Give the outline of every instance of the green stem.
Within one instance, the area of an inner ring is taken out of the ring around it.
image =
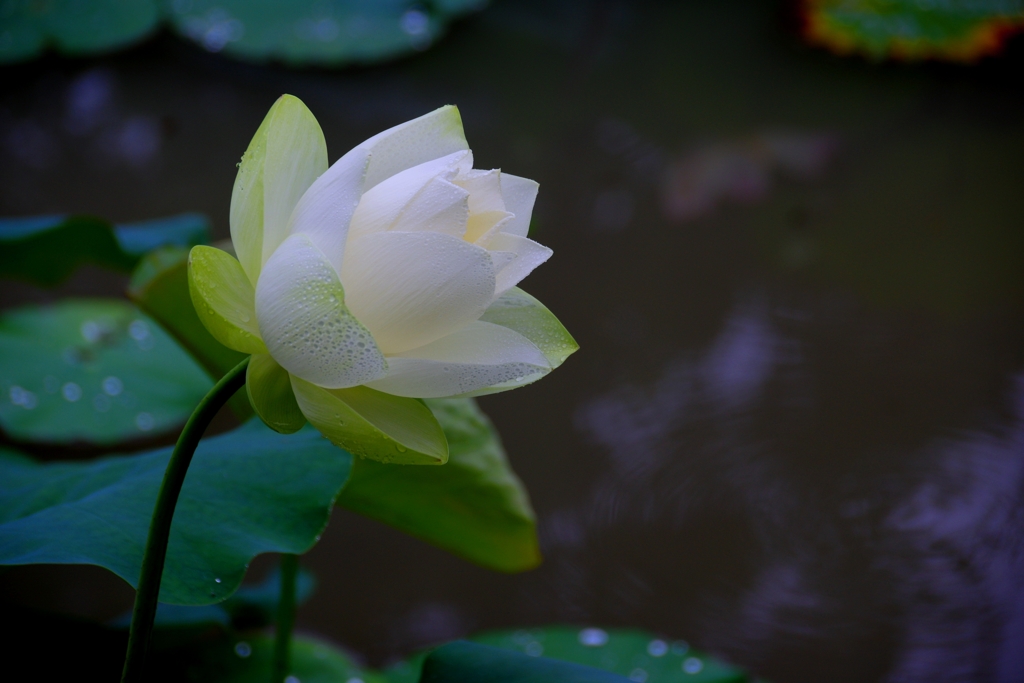
[[[271,683],[282,683],[288,675],[290,667],[290,654],[292,633],[295,621],[296,599],[296,587],[298,572],[298,556],[294,554],[282,554],[280,566],[280,589],[279,600],[276,618],[275,641],[272,666],[272,674]]]
[[[133,611],[126,657],[121,679],[122,683],[138,683],[143,680],[146,653],[152,633],[173,514],[188,468],[201,437],[220,408],[245,384],[248,357],[221,378],[199,404],[183,428],[165,471],[151,519]]]

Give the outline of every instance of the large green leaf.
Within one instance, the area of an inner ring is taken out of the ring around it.
[[[543,657],[534,657],[508,650],[465,641],[455,641],[435,650],[425,659],[419,683],[628,683],[629,679],[601,669]]]
[[[485,632],[472,637],[473,642],[521,655],[519,659],[495,660],[495,682],[528,681],[537,683],[566,680],[551,676],[560,673],[545,658],[592,667],[623,676],[633,681],[655,683],[744,683],[753,679],[740,669],[692,648],[685,641],[664,639],[643,631],[628,629],[607,630],[591,627],[550,626],[526,630]],[[386,671],[390,683],[417,683],[424,660],[440,659],[445,666],[438,670],[447,673],[450,678],[437,678],[436,671],[429,679],[424,670],[423,682],[492,681],[488,678],[465,678],[460,673],[464,666],[473,662],[479,672],[487,665],[488,652],[480,650],[478,655],[470,649],[444,646],[428,657],[423,653]],[[541,665],[535,668],[530,666],[528,660],[540,661]]]
[[[213,379],[219,379],[246,356],[221,344],[208,331],[198,317],[189,294],[187,264],[189,249],[180,247],[165,247],[150,252],[143,257],[133,273],[127,295],[142,310],[154,319],[182,345],[202,366]],[[242,420],[252,416],[253,412],[247,396],[242,391],[233,397],[228,405]]]
[[[231,432],[202,441],[191,464],[173,520],[160,598],[162,602],[199,605],[219,602],[237,590],[249,561],[257,554],[268,552],[303,553],[315,543],[327,522],[333,500],[349,473],[351,456],[323,440],[312,427],[288,436],[276,434],[255,420]],[[38,464],[16,454],[0,451],[0,565],[91,564],[105,567],[134,586],[139,576],[143,548],[157,490],[170,454],[170,447],[133,456],[110,457],[91,462]]]
[[[367,459],[356,459],[351,476],[338,498],[339,505],[381,521],[488,568],[509,572],[523,571],[535,567],[540,561],[534,515],[524,488],[510,467],[494,428],[471,399],[433,399],[426,402],[442,426],[449,443],[449,461],[441,467],[400,466],[383,464]]]
[[[0,426],[15,439],[61,443],[83,440],[102,444],[163,432],[183,424],[212,384],[202,371],[159,327],[129,303],[116,300],[67,300],[51,306],[14,309],[0,315]]]
[[[209,50],[252,61],[280,60],[292,65],[313,64],[334,66],[349,63],[368,63],[392,58],[424,49],[440,36],[446,24],[454,17],[482,7],[487,0],[446,0],[424,3],[413,0],[193,0],[188,3],[173,3],[169,17],[175,30]]]
[[[803,0],[805,34],[809,40],[829,47],[840,53],[858,52],[870,57],[915,60],[931,58],[967,62],[998,51],[1008,35],[1024,27],[1024,0],[944,0],[940,2],[923,2],[919,0]]]
[[[48,45],[52,45],[66,55],[81,55],[103,52],[126,46],[143,38],[155,29],[160,19],[156,0],[55,0],[40,2],[36,0],[5,0],[0,6],[0,63],[17,62],[35,57]]]
[[[87,216],[44,216],[0,219],[0,277],[15,277],[45,286],[51,286],[65,280],[80,264],[89,263],[121,271],[130,271],[146,252],[164,245],[190,246],[206,242],[209,237],[209,222],[201,214],[183,214],[178,216],[116,226],[99,218]]]

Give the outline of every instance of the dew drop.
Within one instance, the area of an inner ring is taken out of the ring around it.
[[[668,653],[669,648],[666,642],[660,639],[656,639],[649,642],[647,646],[647,651],[650,656],[655,657],[661,657]]]
[[[123,390],[123,383],[117,376],[108,376],[102,380],[101,385],[102,390],[109,396],[118,396]]]
[[[82,398],[82,390],[80,386],[72,381],[64,384],[61,391],[64,398],[70,402],[76,402]]]
[[[608,634],[604,630],[597,628],[585,628],[580,631],[578,635],[578,639],[581,644],[587,647],[600,647],[605,645],[608,641]]]

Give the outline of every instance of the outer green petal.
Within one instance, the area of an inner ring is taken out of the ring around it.
[[[292,386],[299,406],[309,421],[333,443],[356,455],[387,463],[404,464],[444,464],[448,458],[448,444],[441,426],[428,408],[419,400],[394,396],[363,387],[327,390],[292,376]]]
[[[382,181],[408,168],[469,148],[465,138],[461,117],[457,107],[448,104],[430,113],[384,131],[369,139],[357,147],[370,153],[370,161],[364,181],[364,192]]]
[[[256,319],[254,289],[238,261],[229,254],[216,248],[199,245],[191,250],[188,263],[189,289],[193,304],[200,319],[204,325],[217,340],[229,348],[249,354],[264,354],[269,353],[261,338]]]
[[[252,140],[240,163],[231,202],[230,219],[232,240],[242,266],[252,283],[257,282],[262,265],[287,235],[289,217],[302,195],[327,168],[327,151],[323,134],[315,118],[301,101],[291,95],[283,95],[271,108]]]
[[[513,287],[496,300],[479,319],[511,329],[533,342],[544,354],[553,369],[562,364],[567,357],[579,349],[578,344],[549,309],[536,299],[519,288]]]
[[[254,409],[264,423],[278,432],[288,434],[296,432],[305,425],[306,420],[297,403],[291,386],[289,374],[267,354],[252,355],[247,369],[246,388],[249,399]]]

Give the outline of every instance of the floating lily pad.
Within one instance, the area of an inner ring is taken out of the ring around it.
[[[376,519],[485,567],[506,572],[526,571],[540,564],[535,518],[525,488],[512,470],[494,428],[472,399],[432,399],[426,401],[444,430],[449,446],[449,460],[444,466],[420,467],[387,465],[367,459],[356,459],[351,476],[338,498],[338,505]]]
[[[412,0],[186,0],[171,4],[170,19],[175,30],[208,50],[251,61],[279,60],[292,65],[314,64],[335,66],[350,63],[370,63],[392,58],[424,49],[440,36],[448,22],[459,15],[482,7],[487,0],[441,0],[425,3]]]
[[[0,6],[0,63],[16,62],[34,58],[50,45],[65,55],[85,55],[111,51],[138,42],[155,30],[160,20],[160,14],[156,0],[91,0],[87,2],[76,0],[50,0],[43,2],[32,0],[8,0]]]
[[[212,640],[197,640],[184,647],[170,648],[154,654],[149,667],[166,673],[158,680],[191,681],[197,683],[247,683],[271,680],[271,668],[274,645],[272,638],[261,634],[248,634],[231,637],[225,636]],[[357,680],[366,683],[387,683],[380,675],[364,670],[338,648],[325,642],[302,636],[293,638],[291,649],[291,666],[289,674],[302,683],[352,683]]]
[[[685,641],[662,638],[639,630],[625,629],[606,630],[594,627],[550,626],[526,630],[485,632],[469,638],[472,642],[521,654],[529,658],[545,658],[578,664],[614,673],[640,683],[744,683],[754,680],[740,669],[692,648]],[[390,683],[417,683],[421,667],[427,653],[422,654],[385,671]],[[551,678],[552,666],[545,661],[537,670],[535,678],[494,678],[495,682],[528,680],[542,683],[561,679]],[[452,677],[435,680],[456,683],[472,680],[458,675],[457,659],[461,654],[453,652],[444,658],[450,660]],[[507,663],[510,671],[529,669],[524,659]],[[471,658],[474,654],[467,651],[466,656]]]
[[[954,0],[932,1],[910,0],[804,0],[804,34],[809,41],[829,48],[841,54],[860,53],[872,58],[893,58],[903,60],[937,59],[961,62],[972,62],[983,56],[999,52],[1007,36],[1024,28],[1024,0]]]
[[[114,225],[102,219],[86,216],[42,216],[0,219],[0,277],[20,278],[44,286],[54,285],[64,280],[80,265],[88,263],[126,272],[131,270],[145,253],[165,245],[188,247],[209,241],[209,221],[201,214],[183,214],[173,217],[120,225]]]
[[[256,419],[231,432],[201,441],[189,470],[173,520],[160,597],[162,603],[201,605],[221,602],[236,590],[252,557],[265,552],[303,553],[313,546],[327,523],[334,496],[347,478],[352,457],[321,438],[312,427],[287,436],[274,433]],[[0,565],[53,564],[92,564],[106,568],[134,586],[139,576],[144,545],[156,495],[171,451],[170,447],[131,456],[110,457],[88,462],[39,464],[9,451],[0,451]]]
[[[51,306],[21,308],[0,313],[0,426],[13,437],[20,440],[59,443],[82,441],[105,444],[167,431],[181,426],[213,384],[199,366],[155,323],[129,303],[116,300],[66,300]]]
[[[629,679],[601,669],[544,657],[534,657],[505,649],[464,641],[457,641],[437,648],[424,661],[419,683],[506,683],[629,683]]]

